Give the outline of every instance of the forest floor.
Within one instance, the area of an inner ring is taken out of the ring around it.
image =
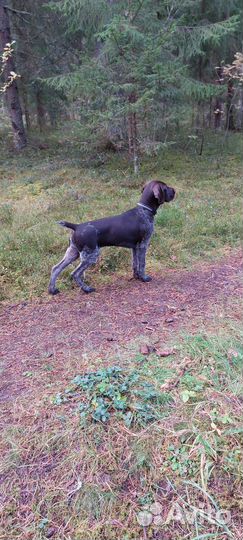
[[[138,540],[142,539],[171,540],[242,539],[243,437],[242,255],[240,249],[242,144],[238,137],[230,137],[227,147],[211,137],[202,158],[193,147],[190,151],[168,149],[155,160],[145,159],[139,178],[134,178],[123,156],[108,156],[104,163],[82,161],[78,136],[76,146],[59,136],[46,152],[29,149],[19,157],[2,150],[0,169],[0,267],[1,305],[0,312],[0,456],[0,540],[25,540]],[[60,295],[50,297],[46,292],[50,269],[62,256],[67,243],[67,233],[56,225],[56,221],[65,218],[76,222],[123,211],[136,204],[142,186],[151,176],[170,181],[177,193],[176,200],[159,214],[148,254],[148,273],[154,278],[149,284],[130,280],[130,255],[127,250],[108,248],[89,275],[97,292],[87,296],[71,282],[68,271],[59,279]]]
[[[101,287],[93,295],[86,295],[76,288],[69,293],[65,292],[53,297],[43,297],[33,302],[26,301],[15,304],[8,304],[2,308],[0,315],[1,326],[0,351],[4,360],[1,377],[0,401],[11,401],[24,391],[30,391],[37,381],[32,378],[35,371],[39,369],[48,358],[54,366],[55,377],[64,375],[70,376],[69,363],[70,356],[79,357],[85,355],[101,357],[114,353],[125,344],[139,337],[140,341],[146,339],[163,343],[171,340],[183,330],[191,334],[206,328],[209,332],[217,331],[219,320],[222,326],[229,321],[240,321],[242,317],[240,301],[243,289],[241,259],[241,254],[238,250],[214,264],[198,264],[192,271],[167,270],[163,276],[154,274],[152,282],[145,284],[124,278],[118,280],[114,278],[112,284]],[[41,375],[37,385],[41,384]]]
[[[137,539],[148,537],[162,540],[212,538],[219,540],[226,538],[242,539],[243,529],[241,505],[242,495],[242,348],[240,338],[242,283],[242,254],[235,249],[222,259],[210,264],[203,262],[188,270],[167,270],[164,275],[154,274],[152,283],[142,284],[124,277],[100,288],[96,293],[87,296],[75,288],[54,297],[43,296],[35,300],[3,305],[1,313],[1,384],[0,393],[2,441],[0,447],[2,462],[0,473],[2,512],[0,522],[0,539],[42,540],[49,537],[60,540]],[[134,396],[127,390],[123,396],[134,419],[132,426],[125,426],[123,412],[112,410],[110,420],[104,425],[89,418],[84,426],[80,425],[77,410],[77,399],[83,401],[91,391],[90,407],[97,406],[103,390],[108,386],[117,392],[116,379],[109,378],[106,369],[115,365],[125,373],[135,373]],[[90,386],[80,399],[77,390],[70,393],[73,378],[78,374],[96,373],[102,368],[98,394]],[[150,424],[149,415],[152,410],[159,416]],[[149,404],[154,395],[160,396],[153,408]],[[140,405],[136,405],[136,395],[141,395]]]

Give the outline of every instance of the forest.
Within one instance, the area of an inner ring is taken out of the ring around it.
[[[0,540],[243,540],[242,498],[243,480],[242,424],[243,406],[242,264],[243,66],[243,0],[0,0],[0,467]],[[95,244],[77,244],[64,224],[85,224],[84,232],[95,228]],[[100,242],[101,234],[108,235],[115,218],[117,238]]]
[[[16,149],[21,148],[27,144],[28,133],[37,126],[41,133],[47,128],[52,129],[68,120],[77,122],[80,140],[83,145],[100,145],[104,148],[116,151],[126,149],[134,163],[135,169],[139,167],[139,155],[145,153],[150,154],[157,153],[163,144],[173,144],[173,134],[186,129],[191,132],[189,136],[203,138],[204,129],[242,131],[243,120],[242,115],[242,0],[200,0],[184,0],[180,1],[146,0],[123,1],[111,0],[68,0],[50,1],[12,0],[10,4],[1,0],[0,23],[1,47],[4,52],[2,67],[3,86],[2,90],[4,110],[12,125]]]

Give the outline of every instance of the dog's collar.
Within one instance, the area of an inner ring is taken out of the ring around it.
[[[149,210],[149,213],[150,211],[153,215],[153,217],[156,213],[156,210],[153,209],[148,206],[147,206],[142,203],[137,203],[137,205],[145,209]]]
[[[141,203],[137,203],[137,205],[144,208],[148,210],[154,214],[154,210],[147,206]]]

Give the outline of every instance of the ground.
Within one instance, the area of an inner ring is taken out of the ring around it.
[[[139,179],[134,178],[121,157],[101,167],[87,168],[80,159],[80,148],[64,151],[64,145],[54,145],[52,153],[37,155],[28,150],[26,155],[15,157],[9,154],[0,168],[1,193],[0,210],[1,232],[0,267],[1,296],[0,321],[0,408],[1,412],[0,525],[0,540],[88,540],[138,540],[146,538],[157,540],[242,539],[243,529],[242,513],[243,465],[242,443],[243,357],[241,323],[242,277],[239,244],[239,226],[241,218],[241,188],[242,150],[235,152],[239,138],[233,137],[228,148],[216,152],[209,146],[203,157],[192,153],[166,151],[154,161],[145,162]],[[148,254],[148,272],[154,279],[148,284],[130,279],[130,255],[127,250],[107,248],[98,264],[86,275],[97,292],[85,296],[70,279],[69,272],[64,272],[59,280],[60,294],[51,298],[46,291],[51,267],[62,257],[68,241],[67,232],[56,226],[56,221],[65,218],[76,222],[123,211],[136,204],[142,184],[152,176],[168,181],[177,189],[177,199],[157,216],[155,231]],[[149,514],[150,525],[146,528],[137,518],[153,503],[160,504],[160,515]],[[179,505],[186,512],[192,509],[191,519],[167,520],[173,505]],[[91,377],[91,386],[84,393],[72,386],[75,375]],[[117,389],[117,381],[106,376],[115,366],[121,370],[122,390]],[[214,519],[221,510],[229,513],[230,520],[223,524]],[[109,407],[109,419],[102,420],[102,405]],[[89,406],[85,426],[81,414],[85,405]],[[91,387],[96,376],[102,379],[96,388]],[[123,382],[130,378],[134,381],[131,387]],[[107,392],[115,399],[108,404]],[[199,514],[203,506],[207,516]]]
[[[154,274],[152,282],[145,284],[131,280],[127,277],[116,279],[109,285],[104,286],[91,295],[86,295],[77,288],[54,297],[44,296],[34,302],[23,302],[3,307],[1,313],[1,328],[0,349],[3,359],[3,370],[1,378],[1,400],[11,400],[34,383],[22,373],[32,372],[45,358],[51,358],[56,374],[67,365],[69,357],[96,352],[97,356],[116,351],[126,343],[138,337],[145,337],[165,343],[177,334],[183,329],[193,334],[206,326],[211,332],[221,317],[221,324],[241,319],[241,313],[238,301],[242,292],[241,265],[241,253],[235,250],[227,257],[214,264],[199,264],[191,271],[168,270],[164,275]]]
[[[1,451],[3,465],[0,480],[2,486],[1,539],[41,540],[47,538],[62,540],[102,540],[151,538],[169,540],[195,539],[212,537],[219,540],[227,537],[241,540],[243,531],[241,504],[242,497],[241,402],[241,352],[226,345],[224,351],[210,343],[211,336],[227,334],[241,321],[240,300],[242,292],[241,267],[241,253],[235,249],[222,259],[210,264],[203,262],[188,270],[174,270],[153,274],[153,281],[145,284],[130,280],[128,276],[113,279],[110,284],[100,286],[96,293],[87,296],[75,287],[54,297],[44,295],[36,300],[4,305],[1,312],[1,340],[2,365],[0,396],[3,437]],[[160,420],[143,428],[136,424],[129,429],[115,415],[106,426],[91,422],[82,430],[77,413],[77,393],[66,405],[61,396],[74,376],[114,365],[143,377],[145,392],[151,393],[150,381],[167,401],[162,406]],[[183,336],[198,336],[188,355]],[[169,519],[170,512],[178,512],[178,504],[182,517]],[[157,504],[160,514],[154,518],[152,502]],[[227,522],[218,522],[222,512],[226,512]],[[150,519],[148,527],[143,526],[143,519]],[[180,353],[178,345],[181,338],[183,345]],[[176,353],[170,348],[177,342]],[[206,514],[200,515],[201,508],[206,509]],[[150,345],[153,352],[147,355]]]

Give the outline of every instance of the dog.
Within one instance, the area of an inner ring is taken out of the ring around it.
[[[73,231],[68,248],[63,259],[56,265],[52,269],[48,292],[53,295],[59,292],[56,286],[56,280],[60,273],[69,265],[80,257],[81,261],[78,267],[70,274],[84,292],[90,293],[96,290],[83,282],[83,273],[92,265],[96,263],[99,256],[100,248],[107,246],[116,246],[132,249],[132,259],[133,277],[144,282],[149,282],[152,278],[145,274],[145,266],[146,254],[153,231],[154,217],[157,211],[160,206],[173,200],[175,196],[175,189],[158,180],[152,180],[145,185],[142,190],[142,195],[136,207],[116,216],[112,216],[93,221],[77,224],[72,223],[65,221],[58,222],[61,226],[69,228]]]

